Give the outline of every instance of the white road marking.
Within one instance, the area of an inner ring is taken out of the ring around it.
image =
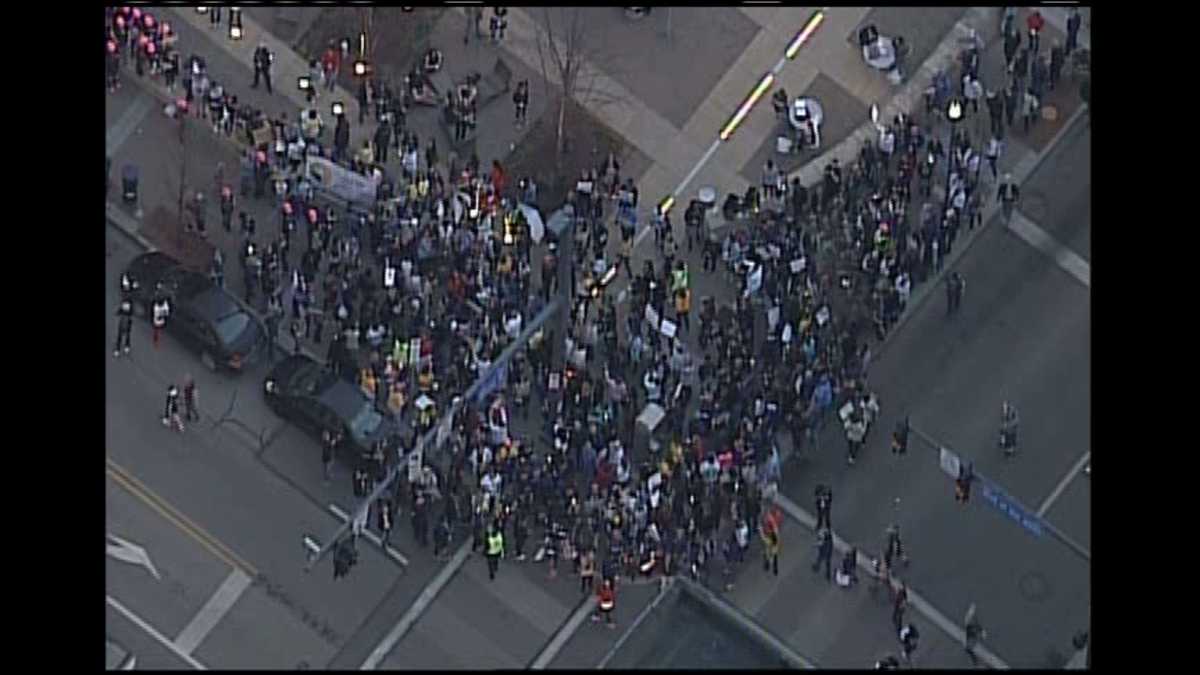
[[[407,566],[409,562],[405,556],[395,549],[389,543],[386,548],[387,555],[403,566]],[[344,522],[350,519],[348,514],[335,504],[330,504],[329,509],[335,516]],[[382,542],[381,538],[364,527],[361,534],[377,546],[380,546]]]
[[[965,632],[962,626],[958,625],[920,596],[911,585],[907,586],[908,597],[913,607],[958,643],[965,644]],[[785,513],[812,530],[817,522],[814,517],[781,493],[777,493],[774,501]],[[1009,665],[983,645],[978,645],[975,650],[977,656],[994,669],[1009,669]],[[834,532],[834,547],[840,553],[844,553],[852,547]],[[873,573],[868,555],[858,555],[858,566],[867,573]],[[899,587],[899,582],[894,576],[891,581],[894,587]]]
[[[408,632],[453,576],[460,569],[471,552],[471,541],[466,539],[452,559],[438,574],[422,592],[414,603],[393,628],[376,647],[361,666],[359,670],[374,670],[384,658],[388,655],[403,636]]]
[[[155,103],[150,97],[139,96],[127,110],[114,122],[113,126],[106,131],[106,152],[110,155],[117,151],[134,132]]]
[[[106,544],[106,555],[119,560],[146,568],[156,580],[161,580],[161,576],[153,564],[145,549],[110,533],[106,535],[110,543]]]
[[[239,569],[234,568],[216,591],[176,638],[174,642],[181,651],[190,655],[203,641],[234,605],[243,593],[251,584],[251,578]]]
[[[152,626],[112,597],[106,594],[106,603],[112,607],[181,659],[196,670],[207,670],[208,668],[187,653],[181,650]]]
[[[659,605],[673,587],[674,578],[664,578],[660,586],[660,591],[649,605],[643,609],[627,629],[622,634],[615,644],[608,651],[596,667],[597,670],[604,670],[612,659],[621,649],[629,637],[636,633],[638,627]]]
[[[1053,259],[1059,267],[1074,277],[1090,289],[1090,263],[1063,245],[1018,211],[1014,211],[1008,225],[1008,229],[1032,246]]]
[[[597,604],[594,596],[588,593],[583,599],[569,618],[557,632],[542,652],[537,655],[529,667],[530,670],[544,670],[562,649],[570,638],[575,634]]]
[[[1046,514],[1053,504],[1061,495],[1069,484],[1087,464],[1090,460],[1090,451],[1086,451],[1078,460],[1056,486],[1037,511],[1037,515],[1040,519]]]

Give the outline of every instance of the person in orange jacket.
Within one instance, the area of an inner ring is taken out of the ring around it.
[[[610,628],[615,628],[615,623],[613,617],[613,611],[615,607],[615,590],[611,579],[606,578],[597,592],[597,597],[598,601],[596,613],[592,617],[593,621],[599,621],[602,614],[606,624]]]

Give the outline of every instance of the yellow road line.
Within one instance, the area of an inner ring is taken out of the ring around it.
[[[106,458],[106,473],[115,482],[131,494],[145,503],[171,523],[217,557],[232,567],[240,569],[255,579],[258,575],[257,569],[205,530],[152,491],[126,470],[110,458]]]

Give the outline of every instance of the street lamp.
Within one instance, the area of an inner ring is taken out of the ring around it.
[[[949,207],[951,197],[950,192],[950,182],[953,163],[953,147],[955,139],[955,131],[957,123],[963,118],[964,112],[963,102],[957,97],[952,97],[947,104],[946,116],[950,123],[950,137],[946,147],[947,173],[946,185],[944,202],[942,211],[943,217]]]

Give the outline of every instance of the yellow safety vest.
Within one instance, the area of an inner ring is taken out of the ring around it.
[[[502,554],[503,548],[503,535],[498,532],[488,537],[488,548],[487,555],[498,555]]]

